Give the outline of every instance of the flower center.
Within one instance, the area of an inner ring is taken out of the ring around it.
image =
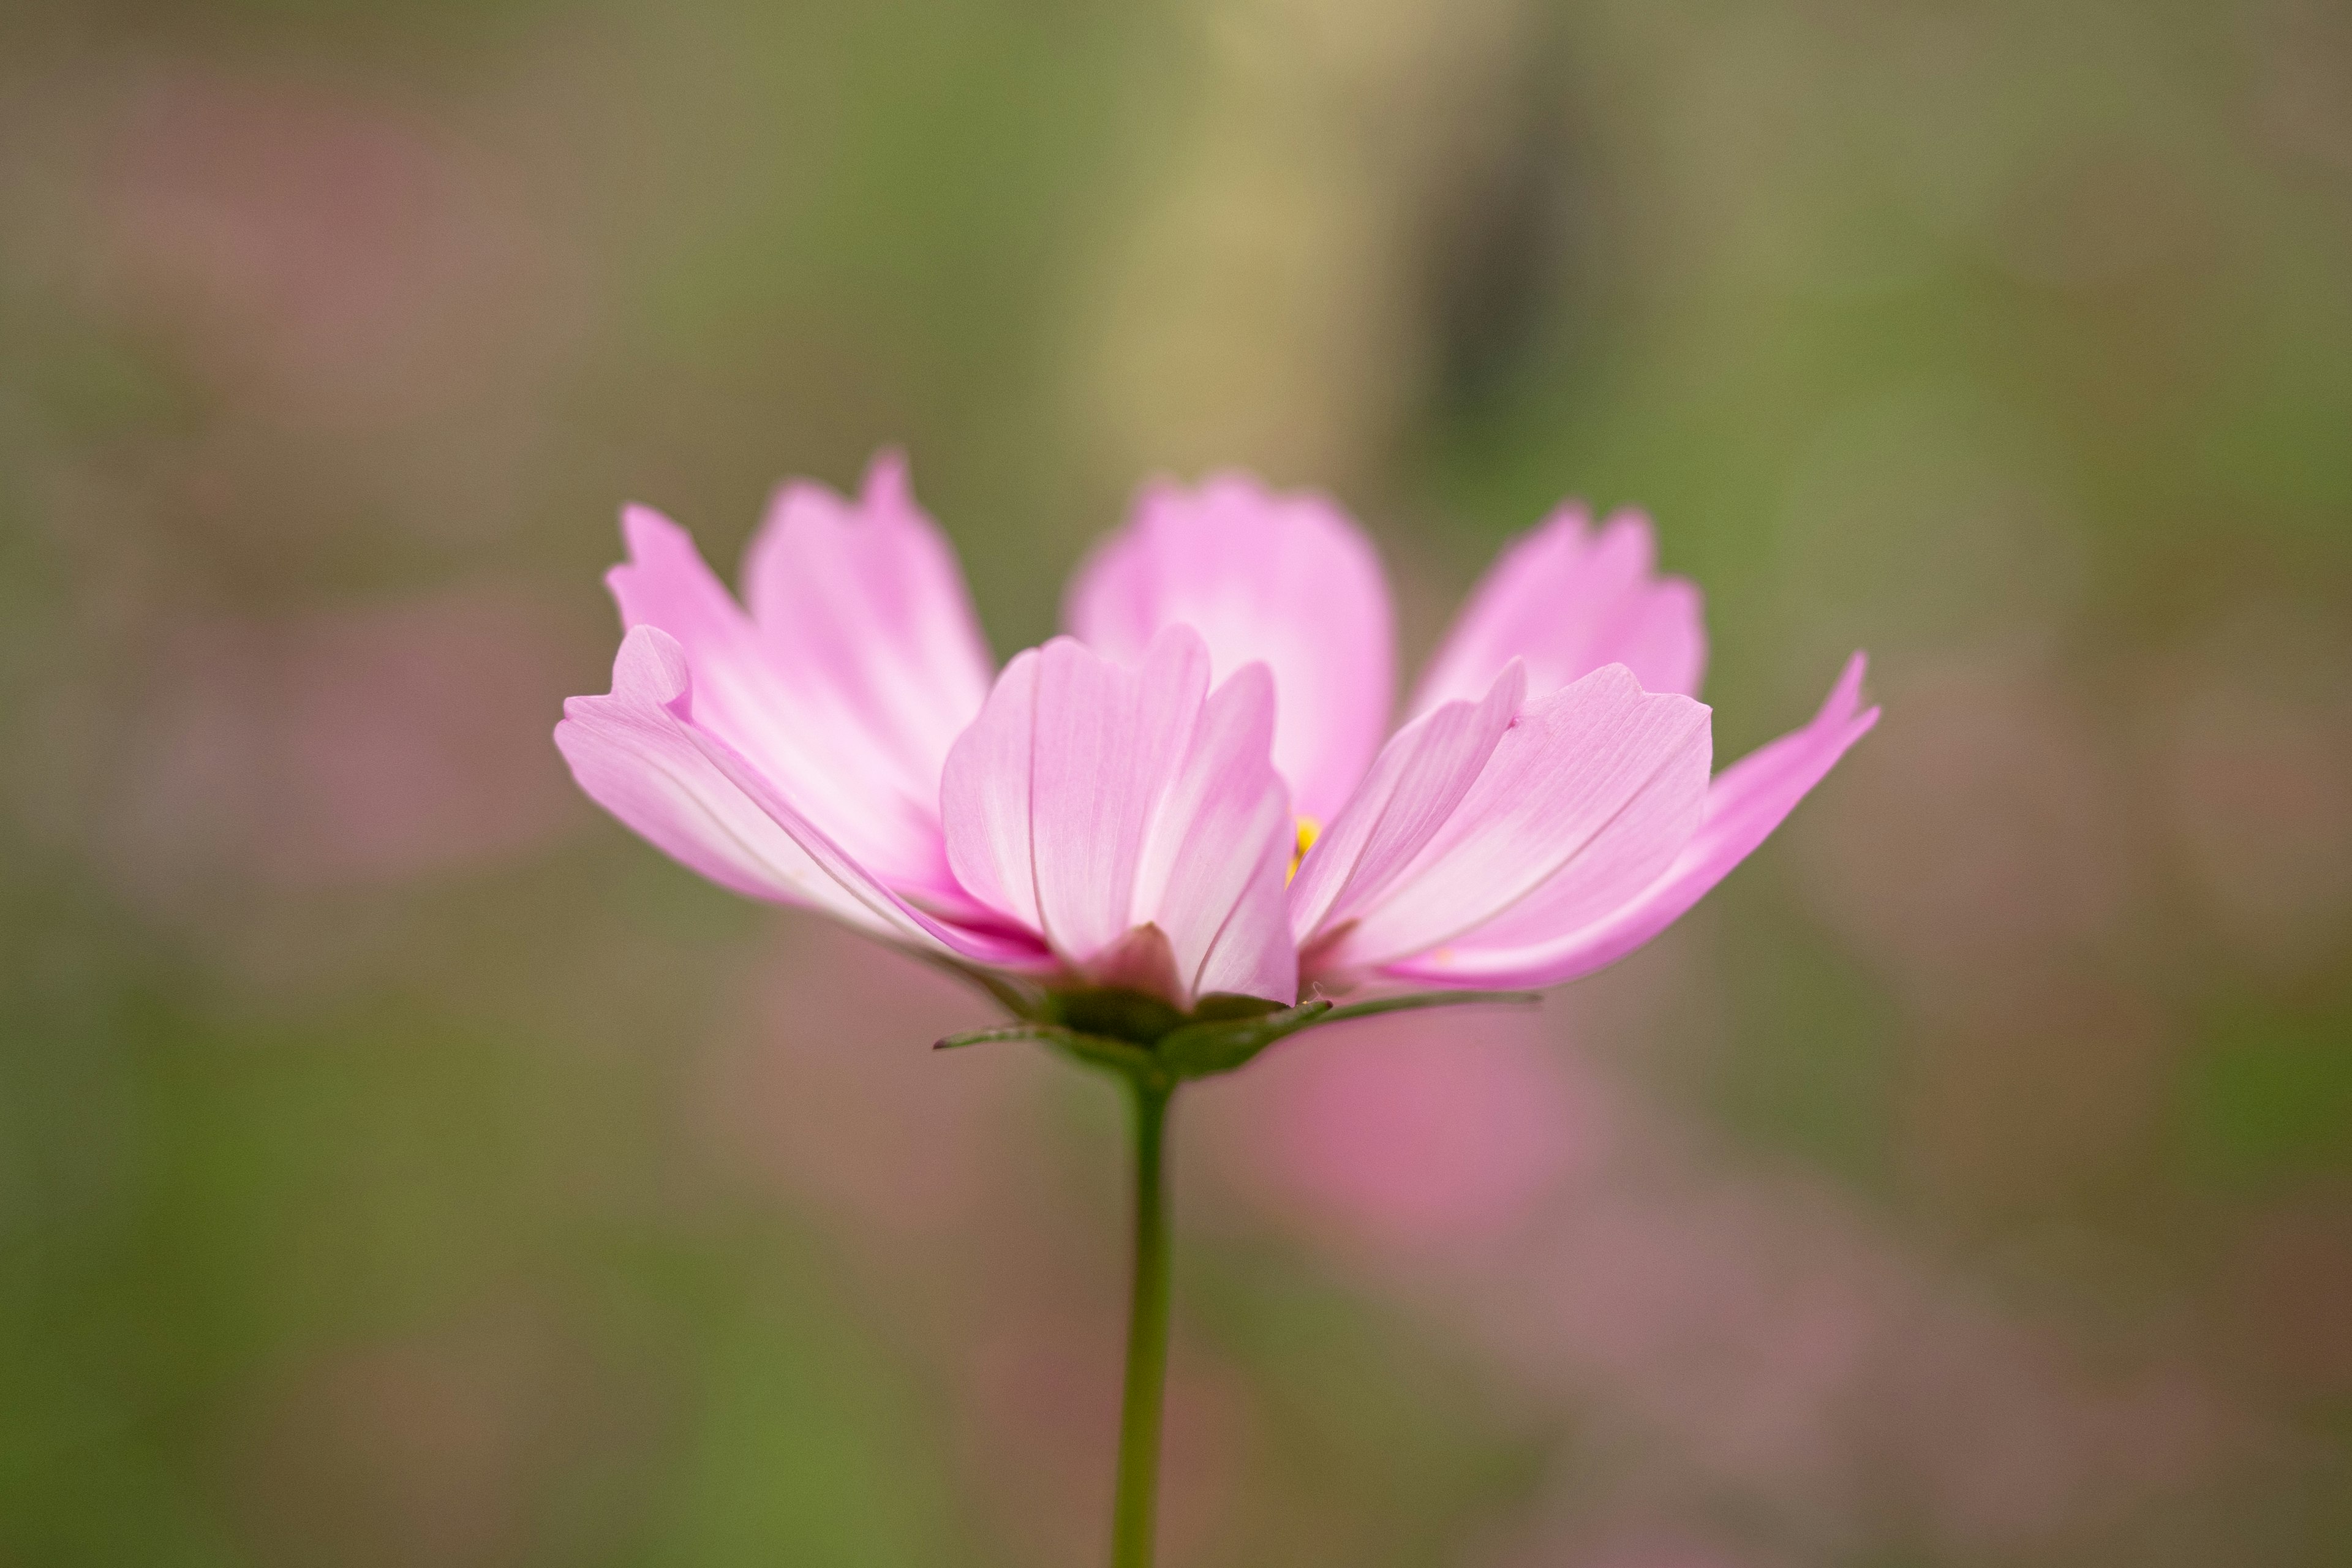
[[[1286,883],[1295,877],[1303,860],[1322,832],[1322,825],[1315,817],[1301,816],[1297,820],[1295,848],[1286,878]]]

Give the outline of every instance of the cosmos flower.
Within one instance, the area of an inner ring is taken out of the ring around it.
[[[748,552],[739,605],[673,522],[638,507],[623,515],[630,560],[609,575],[626,628],[610,695],[572,699],[555,736],[583,790],[640,835],[702,875],[751,897],[811,907],[982,978],[1027,1018],[1059,1017],[1053,998],[1102,994],[1145,1001],[1160,1024],[1421,989],[1546,986],[1600,968],[1658,934],[1758,846],[1877,717],[1859,708],[1859,654],[1812,721],[1711,778],[1710,710],[1695,699],[1706,655],[1698,595],[1687,582],[1656,576],[1647,521],[1622,513],[1598,530],[1572,506],[1513,544],[1486,575],[1421,680],[1402,727],[1388,736],[1394,659],[1388,591],[1370,543],[1328,500],[1273,493],[1244,476],[1146,489],[1127,526],[1099,545],[1071,585],[1066,636],[1019,655],[995,675],[950,546],[911,498],[902,460],[883,454],[854,501],[802,481],[784,486]]]

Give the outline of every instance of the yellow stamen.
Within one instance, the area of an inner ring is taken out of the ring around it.
[[[1300,865],[1322,832],[1322,826],[1315,817],[1301,816],[1297,820],[1296,841],[1286,882],[1296,876]]]

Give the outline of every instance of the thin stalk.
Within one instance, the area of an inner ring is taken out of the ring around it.
[[[1114,1512],[1112,1568],[1150,1568],[1154,1555],[1156,1502],[1170,1315],[1170,1260],[1168,1211],[1162,1157],[1167,1109],[1172,1090],[1133,1079],[1136,1160],[1133,1280]]]

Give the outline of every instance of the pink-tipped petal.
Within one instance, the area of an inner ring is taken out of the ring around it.
[[[1196,634],[1179,625],[1156,638],[1139,668],[1119,665],[1066,637],[1016,658],[948,759],[941,790],[950,858],[965,889],[990,909],[1041,933],[1068,968],[1093,980],[1152,989],[1186,1006],[1203,989],[1239,989],[1287,1001],[1296,992],[1295,953],[1280,912],[1280,879],[1292,828],[1284,789],[1266,755],[1273,718],[1273,687],[1263,667],[1250,668],[1208,696],[1208,655]]]
[[[1033,844],[1033,763],[1035,748],[1035,717],[1042,650],[1032,648],[1017,654],[1000,675],[976,720],[950,749],[942,772],[941,808],[948,858],[957,880],[978,902],[1030,930],[1042,931]]]
[[[1134,663],[1165,626],[1189,624],[1204,638],[1218,682],[1252,661],[1268,665],[1278,695],[1274,758],[1299,812],[1328,822],[1342,805],[1380,743],[1393,700],[1392,617],[1381,567],[1370,543],[1339,508],[1319,495],[1272,493],[1251,477],[1214,476],[1193,490],[1159,483],[1140,494],[1129,524],[1100,544],[1074,578],[1065,620],[1075,635],[1106,657]]]
[[[1687,580],[1654,575],[1655,543],[1647,520],[1634,511],[1617,512],[1595,536],[1582,506],[1570,505],[1507,547],[1478,584],[1414,694],[1412,711],[1423,714],[1445,700],[1475,697],[1514,657],[1528,663],[1529,695],[1540,698],[1612,663],[1625,665],[1647,691],[1696,695],[1704,670],[1706,641],[1699,593]]]
[[[1268,755],[1276,707],[1272,678],[1264,664],[1251,664],[1234,674],[1203,704],[1187,756],[1156,812],[1145,843],[1134,890],[1134,917],[1164,931],[1173,949],[1179,980],[1187,998],[1213,992],[1237,993],[1289,1002],[1297,994],[1297,957],[1287,922],[1284,880],[1296,836],[1286,791]]]
[[[584,793],[657,848],[711,880],[752,898],[824,908],[870,930],[871,920],[842,896],[817,867],[705,759],[666,705],[691,684],[685,654],[670,634],[647,626],[628,633],[615,659],[610,694],[569,699],[553,737]]]
[[[936,800],[939,774],[950,746],[978,712],[992,683],[992,662],[950,543],[913,499],[902,455],[887,450],[875,458],[855,503],[821,485],[797,479],[780,488],[744,561],[744,593],[759,636],[781,665],[802,678],[821,722],[870,750],[864,764],[926,805]]]
[[[1038,967],[1044,951],[1013,933],[964,930],[914,910],[892,895],[790,805],[756,766],[695,721],[695,684],[688,656],[677,640],[656,626],[639,626],[625,636],[615,663],[611,694],[571,699],[554,737],[584,792],[657,847],[708,878],[751,897],[815,908],[877,935],[1002,967]]]
[[[1081,968],[1123,938],[1130,927],[1137,866],[1152,810],[1189,743],[1207,682],[1207,657],[1197,637],[1175,627],[1156,642],[1139,669],[1114,664],[1069,638],[1058,638],[1014,658],[972,725],[950,752],[943,777],[942,803],[950,863],[964,887],[982,902],[1039,931],[1067,963]]]
[[[1698,826],[1705,806],[1710,753],[1710,710],[1687,696],[1646,693],[1624,667],[1612,665],[1526,705],[1448,822],[1322,959],[1333,972],[1362,972],[1436,949],[1496,922],[1554,931],[1580,926],[1636,897],[1665,869]]]
[[[751,552],[755,601],[765,607],[761,621],[744,613],[710,571],[684,530],[648,508],[626,508],[622,523],[631,559],[607,574],[625,626],[657,626],[679,643],[693,669],[698,722],[772,777],[815,825],[887,882],[950,904],[958,898],[944,859],[937,807],[937,766],[948,742],[939,736],[961,705],[967,720],[985,685],[985,653],[965,638],[940,595],[960,600],[951,555],[910,506],[887,458],[856,509],[807,486],[789,486]],[[915,607],[945,617],[930,635],[909,642],[907,623]],[[805,608],[812,596],[825,605],[822,617]],[[895,569],[907,585],[890,586]]]
[[[718,700],[711,679],[720,667],[756,660],[749,623],[730,594],[704,562],[688,531],[653,508],[632,505],[623,508],[621,522],[628,560],[608,570],[605,581],[618,605],[625,628],[645,625],[660,626],[686,650],[690,660],[697,652],[706,655],[705,702]]]
[[[1328,939],[1385,894],[1391,882],[1442,828],[1471,789],[1519,710],[1525,694],[1525,671],[1515,661],[1495,679],[1480,701],[1450,701],[1402,728],[1383,748],[1361,786],[1337,815],[1303,860],[1287,893],[1292,931],[1304,950],[1319,937]]]
[[[1876,721],[1878,709],[1857,710],[1865,659],[1856,653],[1813,721],[1757,751],[1725,771],[1709,787],[1703,823],[1664,873],[1633,900],[1583,925],[1543,939],[1499,943],[1484,930],[1444,950],[1390,967],[1387,973],[1401,979],[1436,984],[1541,986],[1567,981],[1605,966],[1649,942],[1682,915],[1759,846]]]
[[[1195,997],[1222,993],[1249,995],[1289,1004],[1298,999],[1299,953],[1289,926],[1285,886],[1295,837],[1286,811],[1268,837],[1234,906],[1217,930],[1192,981]]]
[[[688,531],[649,507],[629,506],[622,513],[622,530],[629,559],[607,572],[606,582],[617,603],[625,631],[650,626],[664,631],[681,649],[693,670],[700,721],[763,765],[791,777],[799,772],[793,719],[783,676],[757,637],[750,620],[702,558]],[[829,802],[819,797],[812,805],[838,830]]]
[[[1139,670],[1113,664],[1067,638],[1056,638],[1040,651],[1031,781],[1032,857],[1042,929],[1050,943],[1080,964],[1119,941],[1135,924],[1135,886],[1143,844],[1160,798],[1190,745],[1209,679],[1209,658],[1196,636],[1176,626],[1156,640]]]
[[[931,947],[958,958],[995,968],[1043,970],[1051,968],[1050,952],[1030,933],[992,921],[972,927],[939,918],[909,902],[869,874],[794,807],[775,785],[723,741],[691,722],[684,693],[671,707],[706,758],[793,840],[814,863],[898,940],[919,947]]]

